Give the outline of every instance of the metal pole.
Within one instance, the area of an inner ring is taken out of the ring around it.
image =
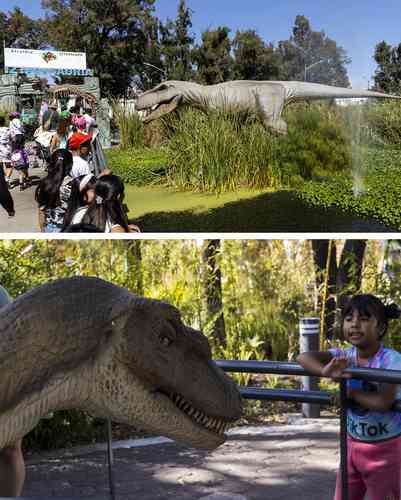
[[[254,387],[239,387],[241,396],[244,399],[260,400],[279,401],[304,402],[317,404],[320,405],[327,405],[332,404],[333,400],[331,394],[321,391],[305,391],[281,389],[270,389]]]
[[[320,318],[311,317],[309,318],[301,318],[299,322],[300,344],[300,352],[304,352],[319,351]],[[302,413],[305,418],[316,418],[320,417],[320,409],[319,405],[313,405],[305,402],[302,406]],[[318,390],[319,383],[318,381],[318,377],[304,376],[302,378],[302,389],[306,391],[314,391]]]
[[[348,480],[347,457],[348,453],[347,446],[347,383],[344,378],[340,383],[340,402],[341,406],[340,411],[340,456],[341,490],[341,500],[348,500]]]
[[[114,462],[113,457],[112,440],[112,436],[111,423],[110,419],[107,419],[107,445],[108,467],[108,474],[109,480],[110,496],[111,500],[116,500],[115,492],[115,488],[114,467],[113,469]]]

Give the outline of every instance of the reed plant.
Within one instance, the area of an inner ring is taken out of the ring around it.
[[[363,107],[363,114],[366,132],[373,143],[380,145],[384,144],[394,146],[399,148],[401,145],[401,102],[399,101],[389,100],[389,101],[371,104],[369,103]]]
[[[120,146],[122,149],[137,148],[144,148],[144,125],[136,111],[124,105],[119,100],[115,99],[110,102],[111,104],[114,121],[119,131],[120,137]]]
[[[329,174],[341,171],[350,166],[351,160],[349,135],[340,114],[326,106],[295,106],[287,112],[286,117],[289,124],[289,132],[287,136],[278,136],[264,128],[257,116],[246,116],[241,112],[230,110],[202,112],[190,108],[179,115],[179,119],[167,119],[171,137],[167,145],[168,181],[180,189],[190,189],[206,192],[220,192],[245,187],[258,189],[295,187],[316,175]]]

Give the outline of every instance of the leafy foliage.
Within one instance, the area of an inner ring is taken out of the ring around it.
[[[399,150],[384,149],[380,150],[368,150],[363,151],[362,155],[360,178],[363,179],[364,185],[360,193],[356,192],[353,180],[350,176],[340,176],[321,182],[317,181],[305,184],[299,192],[301,198],[314,205],[327,206],[336,206],[361,216],[369,216],[374,217],[390,227],[397,229],[401,229],[401,213],[399,207],[400,202],[401,184],[399,173],[401,165],[401,154]]]
[[[149,21],[153,8],[154,0],[111,0],[107,2],[95,2],[91,0],[43,0],[42,4],[46,14],[45,26],[49,43],[59,50],[67,50],[83,51],[87,52],[88,67],[92,68],[100,79],[102,93],[107,96],[116,96],[123,95],[132,82],[132,76],[137,73],[142,75],[144,56],[152,39],[151,23]]]
[[[155,184],[159,184],[165,182],[166,166],[166,155],[163,149],[140,149],[134,148],[124,149],[114,148],[105,152],[108,163],[108,167],[126,183],[138,186]]]
[[[14,9],[7,13],[0,11],[0,42],[2,46],[8,47],[38,49],[46,46],[45,39],[45,33],[42,24],[40,20],[34,20],[25,15],[19,7],[14,7]],[[0,68],[3,73],[4,71],[4,54],[2,50],[0,57]]]
[[[234,59],[233,71],[234,79],[243,80],[278,80],[280,72],[280,59],[278,54],[271,43],[267,43],[259,36],[255,30],[237,31],[232,44]]]
[[[281,56],[282,64],[282,74],[281,79],[286,80],[305,80],[318,83],[327,84],[345,87],[349,87],[349,80],[347,75],[346,66],[350,61],[342,47],[337,46],[336,42],[328,37],[324,31],[312,31],[309,20],[304,15],[298,15],[295,20],[292,35],[288,40],[280,41],[278,45],[278,50]],[[307,70],[305,79],[305,67]]]
[[[230,30],[227,26],[222,27],[220,26],[216,29],[211,29],[207,30],[202,33],[202,44],[194,49],[193,56],[197,66],[197,78],[201,83],[208,84],[217,84],[231,79],[233,62],[231,54],[231,41],[229,37]]]
[[[191,18],[192,12],[186,5],[185,0],[180,0],[178,7],[177,17],[175,21],[168,20],[166,24],[160,23],[160,49],[163,56],[163,65],[169,80],[192,80],[194,73],[192,66],[192,51],[195,38],[189,31],[192,27],[192,22]]]
[[[384,40],[376,45],[375,49],[374,58],[378,66],[377,66],[374,77],[375,84],[375,88],[387,93],[400,94],[401,86],[401,43],[397,46],[393,47],[387,44]]]

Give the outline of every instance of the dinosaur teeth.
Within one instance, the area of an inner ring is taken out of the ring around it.
[[[211,417],[208,416],[200,410],[193,407],[192,404],[187,401],[180,395],[176,393],[171,393],[169,397],[177,407],[179,409],[198,424],[210,431],[218,434],[223,435],[229,425],[227,422],[219,418]]]

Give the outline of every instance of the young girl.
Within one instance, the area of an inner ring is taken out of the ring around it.
[[[20,190],[24,190],[29,184],[29,162],[28,155],[24,147],[25,141],[24,135],[20,134],[17,134],[14,139],[13,142],[11,158],[11,168],[15,168],[18,172],[19,176],[19,182]],[[8,178],[11,174],[7,173]]]
[[[71,194],[68,202],[68,206],[64,218],[63,232],[72,222],[73,216],[79,209],[87,207],[93,200],[95,195],[96,177],[92,174],[88,174],[77,177],[71,181]]]
[[[401,413],[391,410],[395,399],[401,398],[400,388],[396,385],[361,381],[352,379],[347,381],[348,395],[352,400],[347,417],[348,445],[348,478],[349,500],[364,500],[366,492],[370,500],[400,500],[401,464]],[[365,294],[353,297],[344,309],[342,316],[342,327],[345,339],[353,346],[346,349],[331,349],[327,352],[302,353],[298,358],[298,362],[310,372],[336,379],[350,377],[343,373],[346,367],[362,367],[401,370],[401,354],[394,350],[384,347],[382,341],[387,329],[389,320],[399,318],[401,311],[395,304],[384,305],[382,301],[373,295]],[[341,481],[338,473],[335,500],[341,500]]]
[[[84,223],[93,225],[107,233],[114,232],[138,232],[139,230],[136,226],[129,224],[122,202],[124,197],[124,187],[123,183],[119,177],[111,174],[102,176],[97,180],[94,194],[94,198],[87,207],[83,207],[76,212],[72,220],[72,224]]]
[[[4,116],[0,116],[0,204],[7,212],[10,217],[15,216],[14,203],[9,191],[10,185],[10,179],[5,174],[10,170],[11,154],[11,141],[8,127],[5,126],[5,120]]]
[[[60,113],[60,119],[56,131],[51,139],[49,148],[51,154],[58,149],[67,149],[69,135],[70,115],[69,111],[64,111]]]
[[[70,176],[73,161],[71,153],[65,149],[57,150],[52,154],[47,176],[40,181],[35,193],[35,198],[39,207],[39,226],[42,232],[60,232],[64,222],[64,216],[67,208],[70,195],[72,178]]]

